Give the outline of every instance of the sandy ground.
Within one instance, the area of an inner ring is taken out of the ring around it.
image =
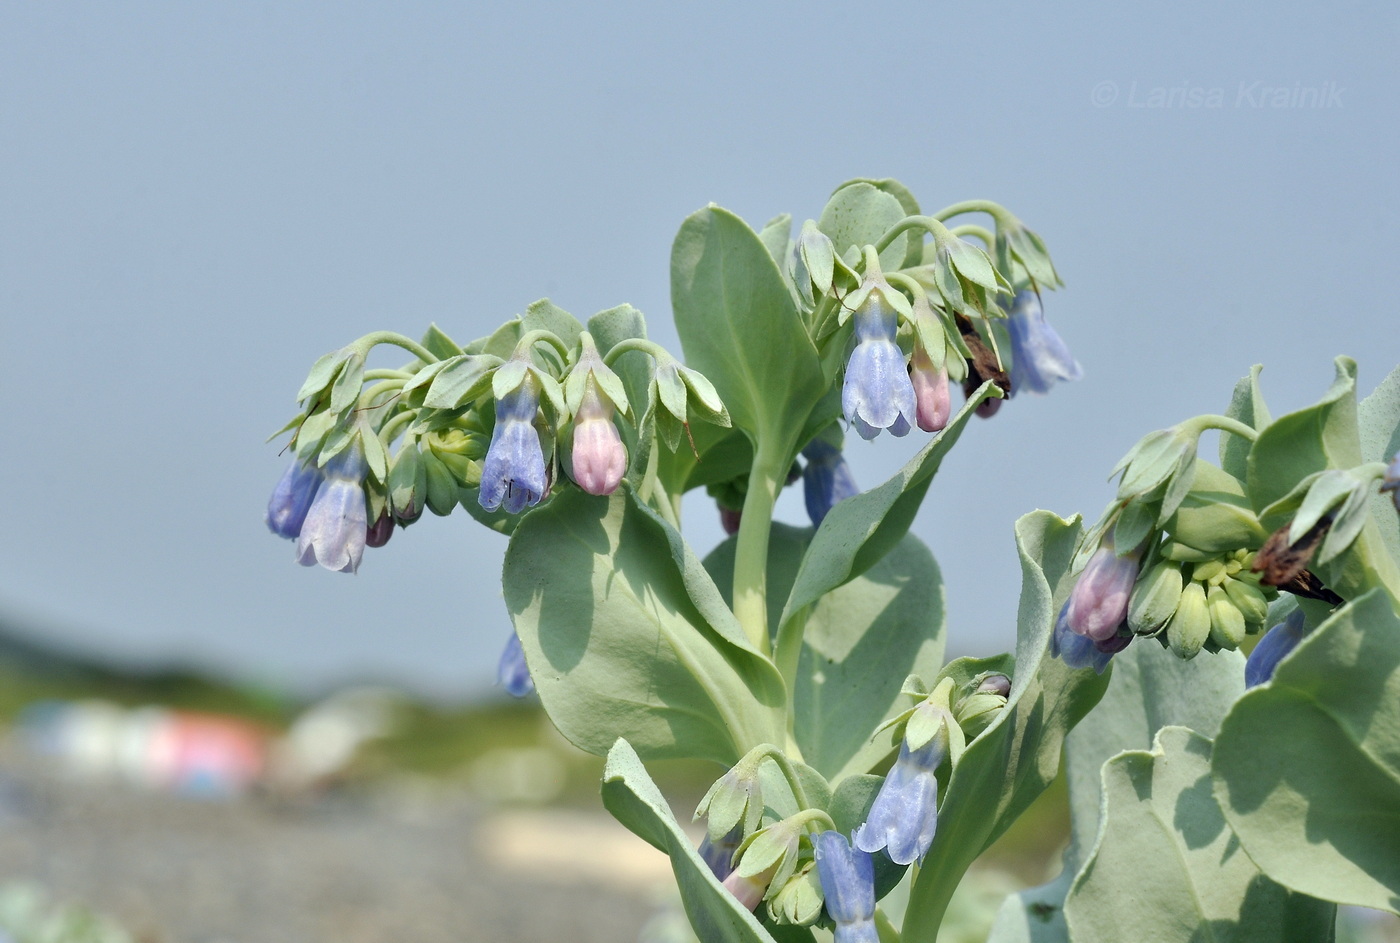
[[[332,796],[292,803],[255,799],[222,802],[175,798],[124,786],[76,781],[47,763],[0,749],[0,882],[34,881],[59,900],[77,900],[118,920],[144,943],[436,943],[480,941],[601,941],[630,943],[667,896],[671,878],[665,857],[628,833],[602,812],[493,812],[428,784],[403,783],[370,795]]]

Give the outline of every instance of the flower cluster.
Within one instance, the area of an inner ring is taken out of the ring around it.
[[[873,439],[883,431],[902,437],[915,425],[925,432],[940,432],[950,419],[950,381],[962,381],[969,394],[985,379],[994,379],[1005,395],[1023,389],[1044,394],[1055,381],[1080,379],[1082,371],[1058,334],[1045,320],[1037,283],[1021,257],[1006,252],[999,258],[1005,271],[998,270],[984,252],[931,218],[911,218],[934,237],[923,262],[885,276],[876,246],[865,246],[858,271],[838,259],[828,238],[810,220],[805,226],[793,260],[799,293],[839,303],[838,324],[851,323],[851,347],[845,362],[841,407],[848,422],[863,439]],[[1041,274],[1054,271],[1036,236],[1037,249],[1025,256]],[[995,333],[1010,341],[1011,374],[1005,374]],[[1009,311],[1003,310],[995,299],[1012,293]],[[1013,294],[1010,287],[1013,278],[1030,287]],[[979,237],[993,244],[996,238],[979,229]],[[839,291],[843,279],[853,287],[843,294]]]
[[[461,348],[434,327],[421,345],[397,335],[376,334],[318,359],[299,394],[304,412],[288,424],[296,456],[272,493],[266,522],[274,534],[297,540],[297,560],[345,572],[357,570],[365,548],[385,545],[396,527],[413,525],[427,508],[442,517],[469,500],[486,513],[520,514],[546,499],[563,475],[587,494],[606,496],[618,490],[628,471],[628,449],[623,432],[633,441],[641,437],[641,422],[631,411],[626,387],[609,360],[635,350],[653,361],[649,386],[642,389],[652,405],[646,416],[668,440],[695,414],[719,426],[728,426],[728,414],[710,382],[638,334],[622,338],[605,358],[587,330],[577,330],[571,344],[544,327],[526,328],[530,321],[566,323],[571,317],[546,302],[536,302],[526,319],[510,322],[491,336]],[[383,342],[414,352],[418,359],[399,370],[366,370],[368,349]]]

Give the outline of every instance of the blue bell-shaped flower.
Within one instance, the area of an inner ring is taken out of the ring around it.
[[[909,376],[904,354],[895,342],[897,323],[896,311],[884,298],[881,289],[871,289],[854,314],[856,344],[847,363],[842,395],[843,412],[862,438],[870,440],[887,428],[894,436],[906,435],[916,420],[917,405],[914,388]]]
[[[320,469],[312,462],[305,462],[294,458],[279,481],[270,498],[265,519],[268,527],[274,534],[289,539],[297,538],[319,487],[324,477]]]
[[[829,830],[818,834],[813,840],[817,869],[823,892],[825,909],[835,924],[834,943],[878,943],[878,935],[874,923],[875,902],[873,861],[868,853],[851,847],[842,833]]]
[[[297,561],[304,566],[318,564],[335,571],[352,573],[358,568],[366,545],[367,533],[367,511],[363,482],[367,469],[362,447],[357,439],[323,466],[324,480],[318,488],[298,534]]]
[[[1045,319],[1041,300],[1036,292],[1024,290],[1016,294],[1008,315],[1007,325],[1012,347],[1011,379],[1013,392],[1029,391],[1041,394],[1047,393],[1056,381],[1079,380],[1082,376],[1082,368],[1070,353],[1065,343]]]
[[[508,513],[516,514],[538,503],[546,489],[546,469],[541,443],[534,422],[538,406],[538,393],[533,382],[527,377],[518,387],[495,401],[496,424],[483,466],[479,497],[480,506],[489,512],[502,508]]]

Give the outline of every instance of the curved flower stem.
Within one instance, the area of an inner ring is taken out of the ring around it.
[[[999,228],[1015,221],[1015,217],[1004,207],[997,203],[987,200],[969,200],[953,204],[940,210],[933,215],[936,220],[945,221],[955,216],[973,213],[985,213],[992,216]]]
[[[374,403],[375,398],[390,391],[401,389],[406,381],[402,379],[387,379],[376,383],[364,390],[359,398],[358,410],[377,409],[386,403]]]
[[[657,361],[670,356],[669,352],[654,342],[641,338],[627,338],[617,342],[603,357],[603,362],[610,367],[618,357],[630,351],[638,351],[648,355]]]
[[[365,381],[384,380],[410,380],[415,374],[411,371],[391,369],[371,369],[364,372],[363,378]]]
[[[984,227],[973,224],[964,224],[951,229],[952,234],[959,237],[972,236],[983,241],[987,248],[991,248],[996,240],[993,233]]]
[[[810,801],[788,756],[773,744],[761,744],[754,748],[754,753],[772,760],[779,768],[789,787],[799,810],[809,809]]]
[[[747,494],[743,506],[735,556],[732,599],[734,612],[752,646],[765,657],[771,653],[766,598],[766,578],[769,538],[772,514],[777,495],[788,470],[787,448],[774,449],[772,435],[760,437],[751,469]]]
[[[1220,415],[1210,414],[1196,417],[1182,424],[1188,426],[1197,436],[1204,430],[1212,428],[1239,436],[1251,442],[1257,439],[1259,433],[1251,427],[1231,418]]]
[[[375,346],[382,344],[397,346],[407,351],[426,363],[436,362],[440,359],[418,343],[403,335],[388,331],[378,331],[364,336],[356,344],[366,353]]]
[[[387,447],[402,428],[412,422],[416,417],[416,411],[406,410],[395,415],[385,422],[378,434]]]
[[[905,218],[893,226],[883,234],[873,247],[876,253],[882,252],[886,248],[900,235],[911,230],[921,230],[934,236],[935,240],[945,240],[953,237],[939,218],[926,216],[911,216]]]
[[[560,338],[550,331],[537,328],[526,333],[521,337],[516,346],[516,352],[527,351],[537,343],[544,342],[557,352],[564,362],[568,362],[570,350]]]
[[[789,819],[805,827],[810,834],[815,834],[827,830],[836,830],[836,826],[828,813],[822,809],[804,808]]]

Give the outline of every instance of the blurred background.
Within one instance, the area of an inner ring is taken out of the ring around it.
[[[155,941],[310,939],[545,939],[584,924],[605,940],[664,935],[665,862],[597,816],[596,763],[563,745],[532,701],[506,703],[493,675],[509,626],[498,582],[505,541],[458,514],[402,533],[352,577],[298,567],[261,518],[285,459],[264,438],[288,418],[305,371],[319,355],[376,328],[417,335],[432,321],[465,343],[546,296],[581,318],[626,301],[646,312],[654,338],[679,350],[669,319],[669,243],[684,216],[713,200],[759,225],[780,212],[814,218],[837,183],[854,176],[900,178],[928,209],[975,196],[1003,202],[1046,238],[1068,288],[1046,298],[1047,314],[1083,365],[1086,377],[1043,398],[1021,397],[968,431],[937,479],[915,530],[935,551],[948,584],[949,654],[988,654],[1010,648],[1019,581],[1011,523],[1034,507],[1097,516],[1111,466],[1144,432],[1226,406],[1234,381],[1257,362],[1275,415],[1312,402],[1331,382],[1333,355],[1353,355],[1367,392],[1400,360],[1389,285],[1400,199],[1400,9],[1383,3],[1091,5],[1073,14],[1042,5],[603,4],[277,4],[273,3],[0,3],[0,477],[10,537],[0,543],[0,720],[19,724],[0,778],[0,925],[62,920]],[[1051,797],[987,880],[991,898],[1052,868],[1064,812]],[[880,483],[921,445],[917,437],[852,444],[847,453],[862,486]],[[713,504],[700,493],[686,502],[686,535],[703,553],[722,538]],[[683,809],[711,772],[680,767],[660,773]],[[780,502],[779,517],[806,522],[796,493]],[[111,926],[68,905],[73,899],[110,915]]]

